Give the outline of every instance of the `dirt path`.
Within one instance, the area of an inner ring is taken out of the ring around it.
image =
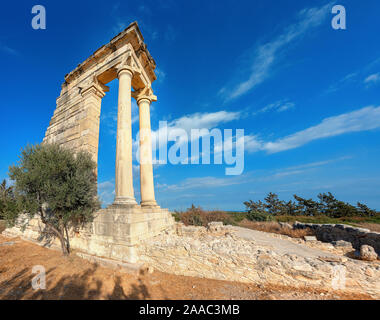
[[[367,299],[368,296],[347,294],[340,292],[329,293],[315,290],[308,288],[303,290],[285,287],[260,287],[256,285],[172,275],[158,272],[139,274],[127,274],[116,270],[100,267],[73,255],[65,259],[60,252],[41,247],[35,244],[16,239],[7,238],[0,235],[0,299]],[[36,265],[43,265],[46,271],[46,280],[47,286],[45,290],[34,291],[31,286],[31,281],[34,276],[31,269]]]

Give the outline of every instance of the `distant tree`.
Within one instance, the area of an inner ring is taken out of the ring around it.
[[[317,196],[319,200],[320,205],[320,209],[321,213],[328,216],[332,216],[334,213],[336,209],[337,203],[338,200],[329,192],[327,193],[321,193]]]
[[[333,212],[332,217],[336,218],[345,217],[351,217],[358,216],[358,211],[356,207],[350,204],[346,203],[342,201],[337,201],[336,205],[336,209],[334,213]]]
[[[311,199],[305,199],[296,195],[294,195],[295,200],[298,202],[298,205],[303,215],[310,216],[316,216],[320,214],[320,207],[319,203],[316,202]]]
[[[360,211],[354,206],[348,203],[341,201],[337,200],[330,192],[326,193],[321,193],[318,195],[321,213],[333,218],[346,217],[361,216]]]
[[[359,202],[357,204],[357,210],[359,215],[365,217],[374,217],[378,215],[379,213],[375,210],[371,209],[366,205]]]
[[[286,202],[285,205],[286,215],[294,216],[303,215],[302,208],[293,201],[289,200],[291,201]]]
[[[266,203],[265,207],[266,207],[268,213],[272,215],[283,215],[287,214],[287,209],[286,204],[282,201],[280,201],[277,194],[270,192],[265,199],[264,199]]]
[[[14,224],[17,218],[23,211],[31,217],[38,215],[46,227],[47,233],[56,236],[60,241],[63,254],[68,255],[70,251],[69,228],[79,226],[92,220],[94,211],[100,208],[100,203],[97,197],[97,180],[95,171],[96,166],[89,153],[83,151],[76,154],[69,150],[61,148],[54,144],[41,144],[43,145],[28,146],[22,150],[18,164],[10,167],[9,177],[15,181],[14,189],[20,210],[7,217],[9,223]]]
[[[247,219],[251,221],[270,221],[273,217],[268,213],[266,205],[262,202],[260,200],[256,202],[251,200],[248,201],[243,203],[246,207],[247,211]]]

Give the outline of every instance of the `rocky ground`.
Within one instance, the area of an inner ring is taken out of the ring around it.
[[[97,266],[74,255],[67,258],[63,257],[59,251],[43,248],[35,244],[16,239],[10,239],[0,235],[0,299],[7,299],[314,299],[366,299],[371,298],[366,295],[338,292],[331,293],[321,290],[301,290],[289,287],[271,286],[260,286],[233,282],[172,275],[156,271],[151,273],[143,272],[136,274],[128,274],[120,271]],[[32,271],[33,265],[44,265],[47,275],[47,290],[34,291],[31,286],[31,281],[33,277]]]
[[[174,275],[156,271],[150,272],[144,271],[134,274],[130,274],[117,270],[101,267],[73,255],[68,258],[63,257],[59,251],[44,248],[32,243],[17,239],[10,239],[0,235],[0,299],[253,299],[305,299],[310,300],[345,299],[370,299],[370,296],[363,294],[357,294],[338,291],[331,292],[309,288],[300,289],[287,286],[268,286],[184,276]],[[43,265],[46,270],[47,286],[45,290],[33,291],[31,281],[33,277],[32,268],[36,265]]]

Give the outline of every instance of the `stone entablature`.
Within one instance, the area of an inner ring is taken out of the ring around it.
[[[57,98],[57,106],[43,141],[49,143],[57,143],[75,151],[83,149],[88,151],[93,155],[93,159],[97,162],[98,154],[99,126],[101,106],[101,99],[109,89],[106,84],[118,77],[117,69],[122,65],[129,65],[133,71],[131,86],[136,91],[151,87],[152,82],[157,79],[154,71],[156,64],[146,47],[143,37],[135,21],[105,45],[97,50],[74,70],[65,76],[65,81],[62,85],[61,95]]]

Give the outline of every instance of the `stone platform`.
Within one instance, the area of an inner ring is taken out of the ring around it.
[[[174,219],[169,211],[158,207],[154,208],[146,208],[139,205],[132,206],[112,206],[106,209],[102,209],[97,212],[94,220],[78,230],[70,230],[70,241],[71,248],[86,253],[100,257],[105,257],[131,263],[135,263],[139,261],[137,253],[137,248],[140,242],[155,236],[164,231],[169,231],[173,230],[175,224]],[[41,245],[49,247],[60,247],[60,242],[57,238],[46,237],[44,230],[45,226],[37,217],[30,219],[26,216],[22,216],[15,227],[6,229],[3,233],[6,236],[19,236],[24,239],[40,243]],[[26,225],[25,230],[22,229],[21,225]]]

